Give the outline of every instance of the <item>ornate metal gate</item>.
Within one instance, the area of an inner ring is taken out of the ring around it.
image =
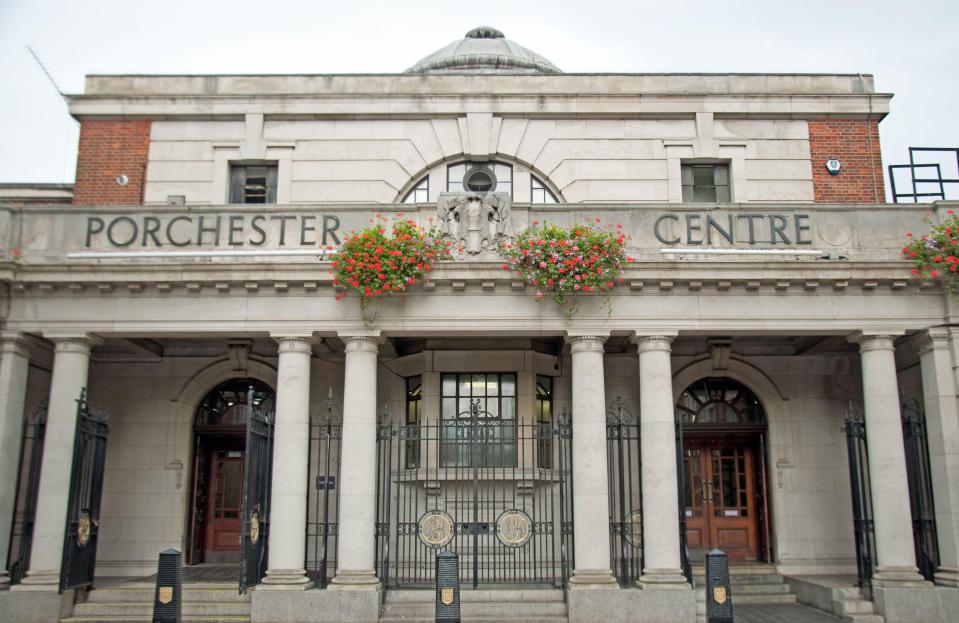
[[[621,397],[616,399],[613,409],[607,414],[607,458],[608,468],[611,559],[614,574],[622,586],[629,586],[639,579],[643,569],[642,498],[641,473],[640,425],[625,411]]]
[[[310,430],[309,475],[311,483],[308,494],[306,543],[307,549],[305,568],[310,579],[320,588],[326,587],[335,570],[338,532],[338,487],[342,430],[341,424],[333,420],[332,399],[328,397],[324,417],[319,421],[311,422]]]
[[[99,527],[99,517],[108,430],[108,417],[105,412],[89,410],[84,387],[77,402],[77,416],[67,513],[59,591],[89,586],[93,583]]]
[[[870,484],[864,422],[854,415],[851,404],[845,416],[845,428],[853,511],[854,534],[856,550],[858,583],[860,587],[871,592],[871,581],[874,569],[875,559],[874,527],[872,517],[871,490]]]
[[[378,429],[378,463],[376,547],[378,575],[387,587],[430,585],[434,582],[434,554],[446,548],[459,555],[461,580],[466,585],[523,583],[565,586],[572,549],[572,502],[570,494],[571,427],[564,413],[556,422],[519,423],[487,401],[485,409],[480,399],[460,399],[466,410],[449,409],[441,421],[394,426],[385,415]]]
[[[258,584],[265,574],[268,560],[269,511],[272,459],[272,445],[274,412],[261,410],[253,401],[254,389],[251,385],[249,390],[245,416],[246,424],[246,442],[244,458],[244,481],[241,538],[241,572],[239,584],[240,594],[245,593],[249,587]]]
[[[47,408],[45,402],[25,424],[21,441],[19,468],[17,473],[16,496],[13,513],[8,551],[7,568],[11,584],[19,584],[28,569],[35,517],[46,424]]]
[[[901,408],[910,505],[913,524],[914,544],[918,570],[926,580],[933,581],[939,564],[939,557],[935,513],[924,415],[917,401],[904,397],[901,401]]]

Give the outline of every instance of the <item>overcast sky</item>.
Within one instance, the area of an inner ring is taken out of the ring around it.
[[[33,46],[64,93],[81,93],[84,75],[98,73],[397,73],[479,25],[490,25],[569,72],[753,72],[874,73],[878,92],[893,92],[892,112],[880,125],[884,165],[907,162],[907,146],[959,147],[959,0],[838,0],[796,1],[591,0],[439,2],[400,1],[172,0],[145,3],[135,0],[0,0],[0,138],[0,182],[72,182],[79,127],[24,46]]]

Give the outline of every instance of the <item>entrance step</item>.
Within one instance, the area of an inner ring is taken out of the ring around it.
[[[153,604],[155,583],[134,581],[89,591],[84,602],[75,604],[72,616],[61,619],[61,623],[139,623],[152,621]],[[235,583],[192,583],[182,586],[182,623],[249,623],[251,611],[251,594],[239,595]]]
[[[528,621],[532,623],[567,623],[568,617],[563,591],[558,589],[528,590],[505,589],[501,590],[461,590],[461,614],[463,623],[491,622],[495,621],[514,622]],[[379,623],[430,623],[434,622],[435,590],[388,590]]]
[[[777,571],[774,565],[759,563],[735,563],[730,565],[730,588],[733,604],[779,604],[797,604],[797,599],[791,588]],[[697,606],[697,622],[706,623],[706,596],[705,565],[695,563],[692,567],[694,588],[696,592]]]

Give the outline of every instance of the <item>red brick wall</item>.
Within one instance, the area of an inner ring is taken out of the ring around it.
[[[86,120],[81,122],[78,156],[73,204],[142,204],[150,138],[151,120]],[[128,176],[128,184],[124,186],[117,183],[116,178],[120,175]]]
[[[884,203],[885,199],[878,127],[878,121],[853,119],[809,120],[808,126],[814,190],[814,200],[818,203]],[[825,167],[825,161],[836,157],[841,163],[841,172],[835,176],[829,174]]]

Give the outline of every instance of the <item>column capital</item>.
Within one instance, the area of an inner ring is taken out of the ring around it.
[[[56,332],[48,333],[44,332],[44,337],[48,339],[54,343],[56,353],[66,352],[73,353],[85,354],[89,355],[94,346],[102,345],[104,342],[103,338],[91,333],[60,333]]]
[[[949,329],[946,327],[931,327],[922,332],[917,340],[920,354],[924,354],[937,349],[949,349],[951,338]]]
[[[632,336],[631,341],[636,345],[639,352],[658,350],[669,352],[671,351],[671,344],[677,335],[662,334],[650,335],[636,335]]]
[[[608,333],[604,334],[599,332],[592,334],[580,334],[568,335],[564,340],[570,344],[571,352],[583,352],[588,351],[603,352],[604,348],[604,344],[609,337]]]
[[[29,357],[30,353],[30,339],[27,334],[21,332],[11,331],[0,331],[0,350],[4,355],[11,354]]]
[[[886,350],[895,351],[894,340],[903,334],[903,332],[888,331],[881,333],[872,333],[858,332],[848,337],[848,341],[858,344],[860,348],[860,352],[866,352],[878,350]]]
[[[366,352],[378,353],[379,349],[379,345],[383,342],[383,339],[377,335],[340,335],[346,346],[346,353],[361,351]]]
[[[285,335],[283,336],[275,336],[274,339],[277,343],[279,347],[279,353],[292,352],[297,352],[305,354],[312,354],[312,347],[315,341],[312,335],[307,336],[303,335]]]

